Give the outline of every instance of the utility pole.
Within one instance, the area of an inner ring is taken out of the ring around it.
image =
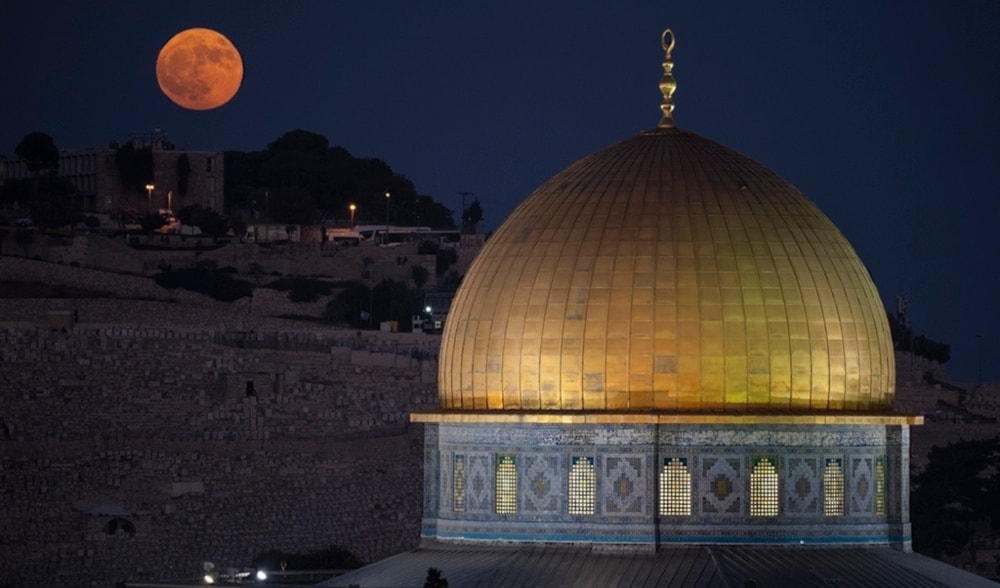
[[[460,234],[466,234],[466,196],[474,196],[474,193],[470,192],[457,192],[461,197],[461,209],[460,213],[461,217],[460,228],[461,226]]]
[[[983,382],[982,369],[982,335],[977,333],[978,353],[978,386],[981,387]]]

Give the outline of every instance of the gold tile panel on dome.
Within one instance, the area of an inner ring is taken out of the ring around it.
[[[893,349],[884,307],[866,268],[840,231],[810,200],[771,170],[729,148],[673,126],[671,41],[664,67],[664,117],[659,126],[579,160],[543,184],[521,204],[488,241],[465,276],[448,315],[440,353],[439,380],[441,408],[463,410],[728,411],[891,411],[895,380]]]

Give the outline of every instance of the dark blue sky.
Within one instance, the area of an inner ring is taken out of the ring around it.
[[[159,127],[178,145],[195,149],[256,150],[296,127],[318,133],[357,156],[382,158],[424,193],[458,210],[461,191],[474,192],[482,201],[488,226],[495,227],[540,183],[578,158],[655,125],[659,121],[660,34],[667,25],[675,31],[676,119],[678,126],[726,144],[767,165],[798,187],[836,222],[861,255],[890,309],[899,293],[907,296],[914,330],[953,346],[952,377],[976,380],[981,333],[985,380],[1000,380],[1000,74],[1000,3],[994,0],[855,2],[491,1],[300,1],[296,2],[145,0],[138,2],[7,2],[0,20],[0,113],[0,154],[10,156],[23,135],[40,129],[66,149],[99,146]],[[159,49],[176,32],[199,25],[227,34],[244,56],[244,85],[228,106],[197,113],[179,108],[159,92],[153,68]]]

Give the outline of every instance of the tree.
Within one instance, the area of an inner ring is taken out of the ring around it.
[[[26,162],[27,168],[32,174],[37,175],[44,171],[57,171],[59,162],[59,152],[52,138],[44,133],[36,131],[26,135],[16,147],[15,152],[18,157]]]
[[[422,288],[427,282],[429,275],[428,270],[423,266],[415,263],[411,268],[411,278],[418,289]]]
[[[385,223],[387,210],[385,193],[390,192],[389,208],[390,222],[408,224],[415,221],[436,228],[454,228],[451,211],[428,196],[418,195],[413,183],[403,175],[394,172],[385,161],[375,158],[355,158],[344,147],[332,146],[323,135],[296,129],[285,134],[268,145],[266,151],[245,153],[226,152],[225,169],[226,203],[242,212],[247,211],[256,198],[256,210],[263,210],[260,195],[267,190],[270,195],[270,222],[308,224],[318,219],[348,219],[348,204],[356,204],[358,224]]]
[[[357,328],[367,328],[371,323],[372,318],[371,313],[372,294],[370,288],[361,282],[350,282],[327,303],[323,316],[324,320],[337,324],[347,324]]]
[[[304,190],[296,188],[279,188],[271,191],[269,198],[269,222],[283,224],[311,224],[315,221],[316,211],[315,201]],[[263,203],[258,200],[256,204],[259,210]]]
[[[59,152],[52,138],[44,133],[36,131],[26,135],[16,147],[15,152],[18,157],[26,162],[27,169],[34,177],[33,197],[37,198],[39,191],[39,177],[43,171],[53,174],[58,171],[59,157]]]
[[[83,220],[83,215],[73,208],[70,197],[76,190],[70,181],[62,176],[48,175],[37,179],[38,191],[29,208],[33,223],[41,227],[56,228],[67,226]]]
[[[483,211],[478,199],[476,197],[471,204],[466,209],[463,214],[463,232],[468,231],[474,234],[477,232],[477,226],[483,217]]]
[[[942,447],[934,446],[928,457],[927,467],[914,478],[911,496],[911,517],[913,525],[913,546],[916,551],[936,558],[958,555],[968,546],[975,546],[974,540],[977,533],[988,526],[994,530],[1000,528],[1000,501],[995,500],[1000,488],[1000,436],[992,439],[954,442]]]
[[[127,191],[135,193],[141,193],[146,185],[152,183],[154,178],[154,165],[151,147],[136,147],[131,141],[116,150],[116,163],[119,174],[119,178],[123,187]]]
[[[140,217],[140,224],[143,231],[149,233],[156,231],[166,224],[166,220],[162,215],[157,212],[150,212]]]
[[[458,255],[454,248],[447,247],[439,250],[436,255],[436,262],[435,267],[437,276],[443,276],[447,270],[458,261]]]
[[[177,217],[183,225],[196,226],[200,228],[202,232],[214,237],[220,237],[225,235],[229,228],[229,222],[213,209],[208,209],[196,204],[183,207],[177,212]]]

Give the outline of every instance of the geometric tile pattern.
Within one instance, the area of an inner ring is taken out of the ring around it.
[[[491,469],[492,461],[492,456],[484,454],[466,456],[468,460],[467,469],[467,512],[487,513],[492,512],[492,483],[493,477]]]
[[[906,549],[909,533],[899,536],[898,525],[908,523],[908,506],[901,503],[900,483],[888,456],[898,460],[909,448],[908,438],[892,446],[886,438],[894,432],[891,427],[777,427],[650,427],[638,425],[575,425],[535,427],[515,424],[499,426],[429,426],[425,450],[426,486],[424,536],[528,542],[535,535],[545,542],[680,543],[693,539],[710,542],[811,542],[897,545]]]
[[[609,489],[605,494],[604,508],[605,514],[637,514],[643,512],[643,500],[645,493],[645,483],[642,475],[644,470],[643,457],[631,455],[608,455],[605,460],[603,487]]]
[[[850,458],[849,514],[874,514],[874,507],[876,486],[874,476],[874,459],[870,456],[859,456]]]
[[[702,457],[700,473],[702,477],[698,486],[709,489],[702,494],[702,512],[706,514],[736,514],[741,512],[744,494],[744,487],[742,481],[742,455]]]
[[[559,457],[555,455],[529,455],[522,456],[525,488],[521,494],[522,498],[521,502],[524,512],[560,512],[559,504],[563,495],[559,463]]]
[[[814,515],[819,512],[820,504],[820,481],[818,472],[820,460],[819,456],[793,456],[787,458],[787,471],[785,499],[785,505],[786,513],[790,515]]]

